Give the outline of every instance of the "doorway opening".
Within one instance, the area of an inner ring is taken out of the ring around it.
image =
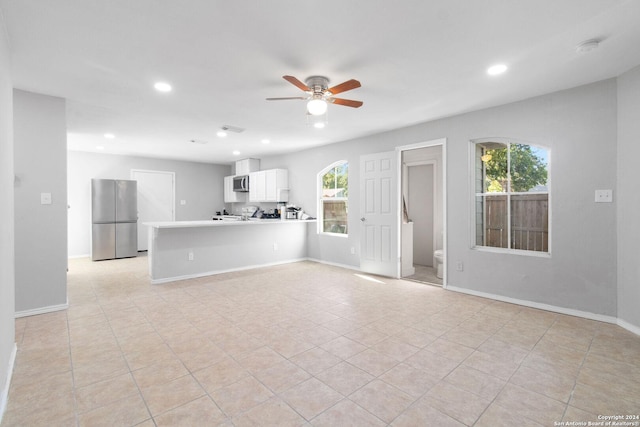
[[[401,224],[400,241],[401,277],[413,281],[441,286],[445,285],[446,265],[445,246],[446,238],[445,215],[445,175],[444,148],[445,140],[441,139],[398,148],[400,152]]]
[[[175,172],[144,170],[131,170],[131,178],[137,181],[138,195],[138,252],[148,251],[148,239],[149,227],[142,225],[147,222],[175,221]]]

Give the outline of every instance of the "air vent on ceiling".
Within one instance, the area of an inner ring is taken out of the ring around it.
[[[223,125],[222,128],[225,132],[226,131],[237,133],[240,133],[244,131],[246,129],[238,127],[229,125]]]
[[[209,141],[195,139],[191,139],[190,142],[196,144],[207,144],[208,142]]]

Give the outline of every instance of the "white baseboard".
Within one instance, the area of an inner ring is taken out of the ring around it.
[[[628,330],[633,333],[640,336],[640,327],[636,326],[614,316],[603,315],[589,312],[578,310],[525,300],[507,297],[495,294],[486,293],[453,286],[447,286],[444,290],[449,290],[490,299],[519,305],[573,316],[619,325],[621,327]],[[313,258],[307,258],[311,261],[343,268],[357,271],[361,271],[359,267],[330,262]]]
[[[48,306],[40,308],[21,311],[15,312],[15,318],[25,317],[30,316],[49,313],[68,309],[69,305],[67,300],[67,303],[58,305]]]
[[[588,312],[562,307],[519,299],[507,297],[499,295],[482,292],[451,286],[447,286],[447,290],[463,293],[500,301],[524,306],[573,316],[615,324],[619,321],[616,317]]]
[[[319,259],[313,258],[308,258],[306,259],[310,261],[319,263],[333,266],[361,272],[361,270],[358,266],[354,266],[345,264],[331,262]]]
[[[151,285],[160,284],[197,278],[216,275],[226,273],[248,270],[259,268],[274,266],[309,260],[306,258],[295,259],[275,262],[273,263],[259,264],[229,269],[217,270],[193,274],[157,279],[151,279]]]
[[[640,336],[640,327],[639,327],[619,318],[617,320],[617,324],[623,328],[635,334]]]
[[[0,425],[7,407],[8,398],[12,376],[14,369],[15,360],[17,352],[17,346],[14,342],[13,350],[12,351],[7,369],[7,375],[5,384],[0,395]]]
[[[79,255],[72,255],[68,256],[69,259],[86,258],[92,257],[91,256],[91,254],[83,254]]]

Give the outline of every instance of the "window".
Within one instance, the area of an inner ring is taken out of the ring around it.
[[[333,164],[319,173],[320,198],[319,207],[319,231],[323,233],[332,233],[336,234],[347,235],[348,231],[347,219],[348,209],[348,162],[344,161],[340,161]]]
[[[475,246],[539,252],[549,252],[549,198],[548,181],[549,153],[545,149],[526,144],[511,142],[474,142],[474,173],[475,196],[474,204],[475,218]]]

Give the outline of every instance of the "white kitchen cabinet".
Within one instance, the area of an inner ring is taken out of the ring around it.
[[[249,190],[249,202],[288,202],[288,171],[284,169],[272,169],[268,170],[255,172],[250,173]]]
[[[248,159],[244,159],[236,161],[236,168],[235,175],[248,175],[252,172],[259,171],[260,167],[260,159],[246,158]]]
[[[251,172],[249,175],[249,202],[260,202],[265,199],[266,189],[266,178],[265,171],[259,171],[257,172]]]
[[[240,202],[243,203],[247,201],[247,197],[245,192],[237,192],[233,191],[233,180],[234,176],[228,176],[224,178],[224,203],[236,203]]]

